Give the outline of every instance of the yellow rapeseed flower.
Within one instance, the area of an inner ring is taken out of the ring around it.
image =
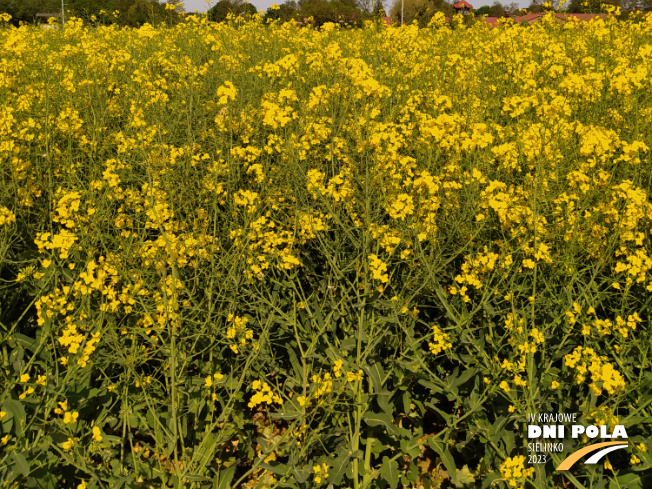
[[[100,428],[96,426],[95,425],[92,429],[92,439],[96,441],[101,442],[103,438],[102,437]]]
[[[65,412],[63,422],[66,424],[72,424],[76,422],[78,417],[78,412]]]

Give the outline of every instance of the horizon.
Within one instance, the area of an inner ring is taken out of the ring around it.
[[[203,13],[216,4],[218,1],[194,0],[186,0],[181,2],[184,6],[186,12],[190,13],[196,11]],[[286,2],[280,2],[272,0],[255,0],[247,2],[255,6],[258,11],[262,10],[265,11],[274,4],[280,5]],[[485,0],[481,2],[475,1],[468,2],[476,9],[485,6],[492,6],[494,2]],[[515,1],[507,3],[516,3],[521,9],[528,7],[531,2]],[[383,4],[387,13],[391,7],[391,3],[383,0]]]

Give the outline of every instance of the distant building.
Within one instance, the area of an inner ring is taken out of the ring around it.
[[[557,22],[562,23],[569,22],[588,21],[598,18],[605,20],[609,15],[604,13],[596,14],[568,14],[556,13],[554,15]],[[521,16],[513,16],[511,19],[516,23],[521,23],[532,24],[541,20],[545,13],[534,13]],[[495,27],[498,23],[499,19],[503,18],[511,18],[507,14],[505,17],[486,17],[485,20],[490,27]]]
[[[35,17],[36,16],[38,18],[45,18],[46,20],[52,17],[59,18],[61,17],[61,13],[60,12],[58,13],[36,13]]]
[[[473,6],[465,0],[462,0],[457,3],[456,2],[453,6],[456,11],[456,13],[460,13],[464,15],[468,14],[473,8]]]

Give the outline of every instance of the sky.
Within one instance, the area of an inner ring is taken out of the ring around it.
[[[205,12],[212,6],[216,4],[218,0],[214,0],[208,4],[205,0],[183,0],[186,12],[192,12],[197,9],[200,12]],[[267,10],[273,3],[281,4],[286,0],[250,0],[249,3],[252,3],[259,10]],[[468,0],[476,9],[484,5],[489,5],[493,4],[493,0]],[[527,0],[525,1],[511,0],[502,0],[501,3],[506,4],[510,3],[513,1],[523,7],[527,7],[531,3]],[[383,0],[387,10],[393,1],[394,0]]]

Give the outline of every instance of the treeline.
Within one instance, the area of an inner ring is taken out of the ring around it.
[[[455,10],[452,5],[459,0],[454,0],[450,3],[444,0],[395,0],[390,10],[390,17],[392,22],[401,23],[401,11],[404,11],[404,24],[410,24],[415,21],[421,26],[428,25],[433,16],[438,12],[442,12],[449,18],[455,14]],[[491,6],[482,6],[472,10],[475,17],[485,15],[491,17],[500,17],[504,16],[508,13],[516,13],[520,8],[517,3],[502,4],[496,0]]]
[[[359,25],[365,20],[378,19],[386,15],[383,3],[379,0],[289,0],[279,5],[274,5],[265,11],[264,20],[268,21],[277,20],[282,22],[293,20],[303,23],[308,22],[315,25],[321,25],[327,22],[332,22],[350,25]],[[231,15],[244,15],[256,13],[256,8],[251,4],[242,0],[221,0],[208,11],[208,19],[214,21],[224,21]]]
[[[631,12],[637,9],[644,11],[652,11],[652,0],[570,0],[559,9],[559,0],[546,2],[545,0],[532,0],[528,8],[520,8],[518,4],[514,2],[504,4],[496,1],[491,5],[481,6],[472,10],[473,16],[503,17],[509,15],[523,15],[527,13],[539,13],[549,10],[571,13],[595,13],[604,12],[604,4],[620,7],[626,18],[627,12]],[[410,24],[416,21],[422,27],[428,24],[434,15],[438,12],[442,12],[449,18],[456,13],[452,3],[448,3],[444,0],[395,0],[390,10],[390,17],[392,22],[401,23],[401,11],[404,10],[404,24]]]
[[[551,9],[558,12],[575,13],[599,13],[605,11],[604,5],[612,5],[620,8],[623,13],[637,10],[648,11],[652,10],[652,0],[571,0],[560,6],[558,0],[550,1],[550,6],[544,6],[545,0],[533,0],[526,9],[528,13],[537,13]],[[506,9],[514,14],[515,9]]]
[[[177,19],[171,10],[166,10],[166,4],[155,0],[65,0],[65,17],[74,16],[90,21],[136,26],[146,22],[155,23],[170,19]],[[37,14],[52,13],[59,15],[61,11],[61,0],[1,0],[0,5],[0,13],[5,12],[12,16],[11,22],[17,25],[21,22],[32,23],[38,20]],[[175,8],[177,12],[183,7],[179,6]],[[172,0],[167,3],[174,4]]]
[[[264,15],[264,21],[278,20],[282,22],[293,20],[319,26],[329,21],[349,25],[361,25],[363,21],[383,18],[389,16],[392,23],[400,24],[402,11],[405,25],[416,21],[420,26],[426,26],[438,11],[449,17],[454,16],[453,0],[393,0],[388,13],[382,0],[288,0],[284,3],[268,8]],[[164,21],[173,22],[179,20],[174,10],[166,9],[166,3],[155,0],[65,0],[66,16],[80,17],[87,21],[135,26],[148,22],[154,24]],[[0,13],[7,12],[12,16],[11,22],[17,25],[21,22],[32,23],[38,19],[36,15],[40,13],[61,13],[61,0],[3,0],[0,6]],[[594,13],[603,11],[602,4],[616,5],[624,12],[640,9],[644,11],[652,11],[652,0],[571,0],[563,6],[563,11],[571,13]],[[518,15],[542,12],[547,9],[557,10],[559,0],[554,1],[544,7],[544,0],[532,0],[527,9],[521,9],[517,3],[504,4],[496,1],[491,5],[481,6],[471,11],[477,16],[501,17],[507,15]],[[218,22],[227,20],[231,16],[244,16],[257,14],[257,8],[246,0],[220,0],[207,12],[209,20]],[[176,12],[182,11],[184,7],[175,4],[174,0],[168,0],[167,3],[175,5]]]

